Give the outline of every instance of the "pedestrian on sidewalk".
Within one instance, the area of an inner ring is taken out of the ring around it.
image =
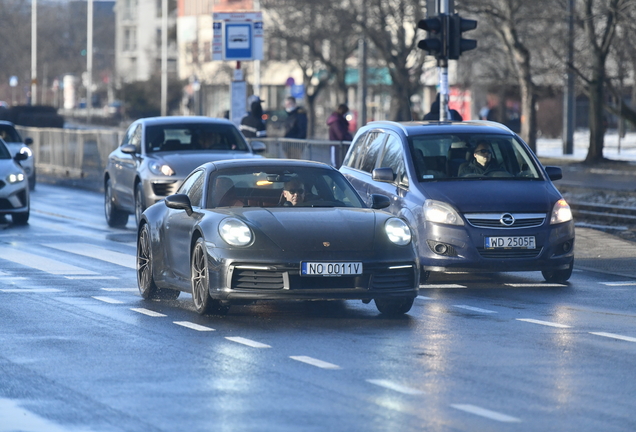
[[[334,112],[330,116],[327,121],[327,125],[329,126],[329,140],[336,141],[351,141],[353,137],[349,131],[349,122],[344,115],[350,110],[346,104],[340,104]]]

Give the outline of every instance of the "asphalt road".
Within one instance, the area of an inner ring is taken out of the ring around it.
[[[194,312],[190,295],[183,294],[175,301],[144,301],[137,293],[134,267],[135,238],[132,220],[124,230],[109,229],[104,221],[101,194],[40,184],[32,197],[32,217],[28,226],[0,225],[0,264],[0,431],[248,431],[636,431],[636,380],[631,378],[636,367],[636,312],[634,302],[635,276],[594,271],[594,248],[609,249],[613,242],[601,243],[590,229],[582,235],[586,267],[576,267],[569,285],[545,284],[540,273],[432,276],[407,316],[397,319],[383,318],[374,307],[357,301],[268,303],[233,307],[227,317],[199,316]]]

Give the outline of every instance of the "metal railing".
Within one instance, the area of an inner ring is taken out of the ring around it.
[[[114,129],[72,129],[40,128],[16,126],[23,138],[29,137],[33,139],[32,150],[34,154],[37,173],[46,177],[63,180],[74,180],[76,184],[88,189],[101,190],[104,170],[108,162],[108,155],[117,148],[124,135],[126,130]],[[350,143],[324,140],[305,140],[281,138],[250,139],[249,141],[262,141],[268,146],[264,156],[270,158],[302,159],[323,162],[339,168]]]

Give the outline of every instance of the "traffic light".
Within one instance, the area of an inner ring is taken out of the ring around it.
[[[474,30],[477,26],[477,21],[475,20],[461,18],[458,14],[454,14],[450,18],[449,40],[448,53],[448,59],[457,60],[463,52],[475,49],[477,46],[477,41],[472,39],[462,39],[462,33],[467,31]]]
[[[427,33],[427,38],[418,42],[418,48],[426,51],[431,55],[439,59],[445,58],[447,49],[446,38],[445,39],[446,31],[445,33],[446,22],[443,16],[437,16],[423,19],[418,22],[418,28],[425,30]]]

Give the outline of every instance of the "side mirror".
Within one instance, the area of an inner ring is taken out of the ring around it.
[[[19,152],[14,156],[14,160],[17,162],[23,161],[29,158],[28,154],[23,152]]]
[[[254,153],[263,153],[267,150],[267,146],[263,142],[259,141],[251,141],[251,143],[250,144]]]
[[[555,181],[561,179],[562,179],[562,170],[560,167],[552,166],[547,166],[546,165],[545,170],[550,180]]]
[[[185,210],[189,217],[193,212],[193,210],[188,196],[184,194],[174,194],[165,198],[164,202],[166,206],[172,209],[181,210]]]
[[[24,144],[27,145],[32,145],[33,143],[33,139],[29,137],[28,137],[24,139]]]
[[[121,147],[121,151],[126,154],[131,154],[133,155],[137,153],[137,149],[135,145],[131,144],[127,144]]]
[[[371,195],[372,203],[371,207],[374,209],[381,209],[389,207],[391,203],[390,198],[384,195],[378,194],[373,194]]]
[[[372,171],[372,178],[374,181],[385,182],[392,182],[396,179],[396,175],[390,167],[383,168],[377,168]]]

